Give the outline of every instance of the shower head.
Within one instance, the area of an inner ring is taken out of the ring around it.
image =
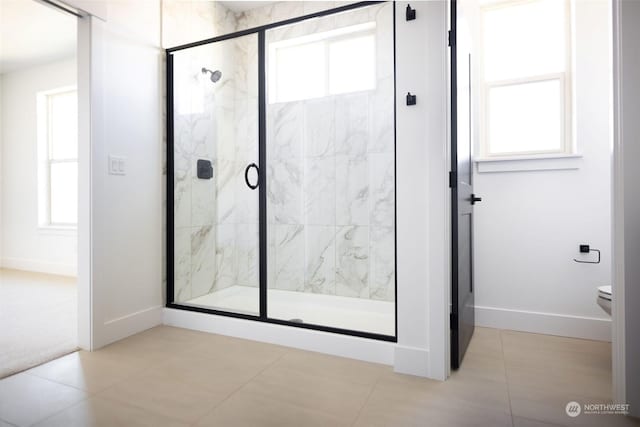
[[[201,70],[203,74],[210,73],[210,80],[214,83],[218,82],[221,79],[222,75],[221,71],[218,70],[212,71],[208,69],[203,67]]]

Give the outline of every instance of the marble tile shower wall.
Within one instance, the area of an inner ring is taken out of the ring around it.
[[[234,81],[228,77],[233,75],[235,63],[233,49],[228,45],[218,45],[199,48],[181,52],[174,57],[174,128],[175,132],[174,145],[174,221],[174,267],[174,300],[182,302],[209,292],[214,284],[213,279],[219,274],[222,278],[230,276],[216,267],[226,254],[223,250],[218,256],[216,249],[216,239],[224,239],[226,229],[218,230],[218,217],[224,215],[213,202],[220,185],[213,187],[197,180],[195,172],[195,165],[198,158],[206,158],[223,163],[223,153],[217,154],[216,141],[229,136],[229,128],[217,125],[229,121],[233,124],[235,107],[233,103]],[[162,41],[165,48],[171,47],[231,32],[236,28],[235,14],[219,2],[208,1],[162,0]],[[225,70],[225,78],[218,86],[207,85],[200,72],[202,67]],[[225,280],[220,280],[219,287]]]
[[[257,74],[248,72],[247,67],[251,62],[248,57],[254,53],[249,46],[257,44],[257,37],[253,35],[240,39],[235,39],[177,52],[174,56],[174,208],[175,236],[174,240],[175,272],[174,279],[175,299],[181,302],[237,284],[257,286],[256,250],[257,244],[257,193],[248,189],[244,183],[243,170],[248,163],[257,161],[257,83],[247,81],[248,75],[257,81]],[[209,160],[213,167],[213,179],[198,179],[196,171],[197,160]],[[201,72],[202,67],[222,71],[222,78],[214,84]],[[254,119],[248,111],[256,111]]]
[[[376,86],[374,90],[285,103],[269,104],[267,110],[268,207],[267,211],[269,244],[269,288],[392,301],[395,295],[395,203],[393,49],[393,24],[391,3],[307,21],[267,32],[267,43],[376,20]],[[253,18],[253,23],[261,23],[260,19]]]
[[[373,91],[268,106],[268,160],[269,286],[273,288],[386,300],[394,300],[395,266],[394,208],[393,63],[392,10],[390,3],[300,24],[270,32],[268,41],[377,20],[377,85]],[[257,44],[253,38],[242,38],[186,51],[174,60],[176,106],[181,105],[183,114],[175,114],[175,300],[185,301],[231,285],[258,286],[258,228],[257,191],[251,192],[244,183],[243,170],[248,163],[257,162]],[[163,9],[163,21],[172,22],[173,33],[163,29],[164,39],[174,40],[174,45],[338,6],[333,2],[294,2],[280,3],[234,15],[216,2],[178,2],[170,0]],[[193,84],[202,66],[223,71],[223,79],[215,86]],[[214,180],[197,180],[195,166],[198,158],[207,158],[214,163]],[[171,36],[188,22],[196,22],[194,31],[200,36],[188,40]],[[177,3],[192,5],[177,13]],[[214,25],[206,29],[207,18],[212,18]]]

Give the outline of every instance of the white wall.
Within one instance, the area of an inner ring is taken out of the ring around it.
[[[76,84],[76,60],[73,58],[53,63],[14,71],[0,76],[3,88],[1,99],[2,123],[2,172],[1,205],[2,209],[0,235],[2,249],[0,262],[3,267],[57,274],[75,276],[77,267],[77,255],[76,232],[68,231],[43,230],[38,228],[38,158],[36,96],[38,92]]]
[[[640,181],[640,170],[637,165],[640,160],[640,86],[638,79],[640,72],[640,2],[624,0],[615,0],[614,5],[614,74],[617,80],[614,85],[614,118],[615,128],[614,163],[616,167],[615,175],[614,214],[615,279],[613,292],[614,331],[614,388],[615,400],[620,403],[629,403],[632,416],[640,417],[640,334],[638,329],[640,324],[640,262],[640,193],[637,186]]]
[[[79,83],[82,93],[90,92],[88,126],[81,126],[81,157],[88,161],[81,170],[82,182],[89,184],[85,202],[91,206],[89,211],[81,212],[80,221],[90,232],[81,242],[81,282],[91,283],[90,292],[81,289],[80,303],[91,300],[92,342],[83,344],[90,348],[97,348],[161,323],[162,291],[162,247],[163,118],[163,63],[160,45],[160,1],[128,2],[106,2],[105,21],[92,17],[81,22],[78,34],[81,53]],[[108,175],[108,155],[123,156],[126,162],[126,175]]]
[[[475,210],[475,246],[476,320],[479,325],[544,333],[604,340],[610,340],[610,319],[596,304],[596,290],[598,286],[611,284],[611,213],[610,41],[611,27],[608,0],[575,1],[575,55],[574,74],[576,133],[577,149],[582,158],[562,160],[571,169],[482,173],[475,172],[474,190],[483,200]],[[572,258],[591,259],[578,253],[578,246],[583,242],[602,251],[602,262],[597,265],[575,263]],[[529,161],[534,167],[549,166],[550,161]]]
[[[3,265],[1,261],[3,257],[2,246],[2,240],[1,227],[3,219],[2,214],[2,197],[3,175],[2,159],[3,157],[3,146],[2,131],[3,127],[2,116],[2,108],[3,86],[3,81],[0,75],[0,266]]]

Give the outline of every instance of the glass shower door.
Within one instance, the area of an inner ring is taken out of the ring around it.
[[[266,109],[267,213],[267,316],[271,319],[305,324],[323,328],[363,332],[385,336],[395,336],[395,182],[393,2],[385,2],[303,21],[267,30],[265,36],[267,100]]]
[[[173,62],[173,220],[174,224],[173,249],[174,263],[173,274],[173,302],[177,304],[257,316],[259,312],[259,284],[258,145],[258,66],[257,62],[258,40],[256,33],[172,52],[169,59]]]

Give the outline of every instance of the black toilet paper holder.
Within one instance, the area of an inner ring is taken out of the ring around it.
[[[573,260],[578,263],[597,264],[601,263],[601,253],[599,249],[591,248],[589,247],[591,246],[584,244],[580,244],[579,249],[580,253],[584,253],[597,252],[597,260],[595,261],[587,261],[579,260],[574,258]]]

